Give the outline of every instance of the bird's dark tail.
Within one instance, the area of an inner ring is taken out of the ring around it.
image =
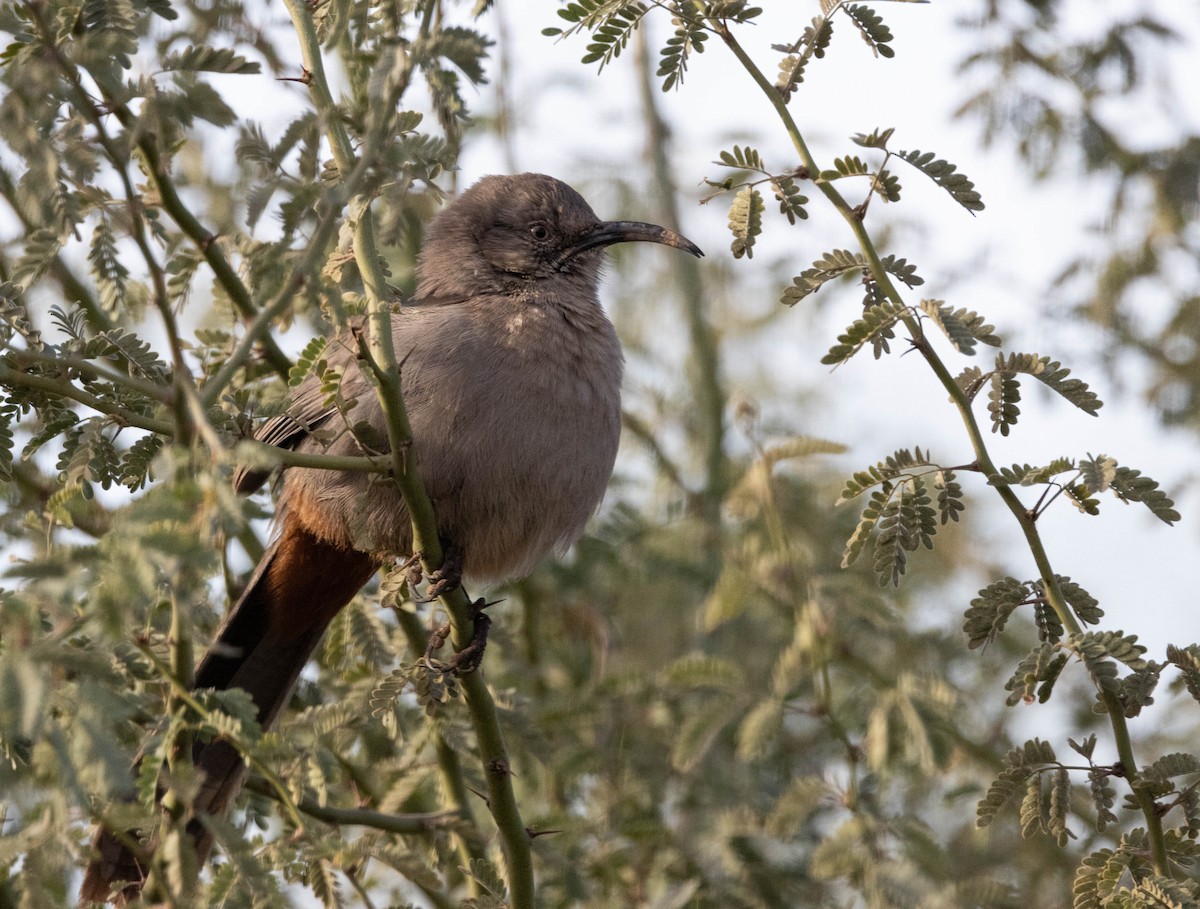
[[[330,622],[375,572],[377,563],[367,554],[326,544],[293,521],[285,521],[278,539],[272,544],[196,670],[194,688],[245,689],[256,705],[260,724],[267,729],[287,703],[304,666]],[[146,873],[133,853],[114,832],[101,828],[95,837],[93,857],[87,868],[80,894],[81,902],[126,901],[140,892]],[[220,815],[240,790],[248,771],[238,751],[226,741],[218,739],[196,745],[193,758],[204,779],[194,807],[197,813]],[[194,821],[188,826],[202,862],[213,844],[203,825]]]

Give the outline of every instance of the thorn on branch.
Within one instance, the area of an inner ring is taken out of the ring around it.
[[[277,81],[289,81],[299,83],[307,86],[311,84],[312,78],[312,72],[306,67],[302,67],[300,77],[276,77]],[[309,4],[311,9],[315,9],[319,4],[314,2]]]

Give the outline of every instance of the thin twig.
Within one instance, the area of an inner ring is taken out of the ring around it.
[[[174,423],[134,413],[82,390],[69,381],[23,372],[0,363],[0,385],[23,386],[54,393],[75,401],[111,417],[119,424],[133,426],[169,437],[174,437],[176,428]]]
[[[31,363],[40,363],[64,366],[88,374],[93,378],[120,385],[165,405],[170,405],[174,396],[168,387],[109,369],[104,361],[90,360],[79,357],[57,353],[48,353],[27,349],[10,349],[8,354],[19,367]]]
[[[299,811],[317,820],[340,826],[361,826],[399,835],[425,835],[446,826],[448,822],[458,820],[460,816],[457,811],[444,811],[407,814],[399,814],[359,808],[342,808],[318,804],[314,799],[302,798],[294,804]],[[247,789],[279,802],[279,794],[275,787],[257,778],[250,778],[245,785]]]

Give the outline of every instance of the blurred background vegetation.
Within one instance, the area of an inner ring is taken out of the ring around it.
[[[965,483],[972,506],[896,589],[879,587],[869,565],[839,566],[857,514],[833,507],[847,474],[906,444],[963,451],[940,390],[918,380],[902,354],[829,373],[817,361],[858,310],[858,290],[836,286],[790,310],[777,302],[789,279],[852,238],[818,205],[792,230],[772,210],[752,261],[727,256],[724,201],[698,207],[720,149],[752,139],[780,170],[796,166],[750,84],[713,45],[691,59],[682,88],[660,93],[659,52],[676,27],[657,10],[600,77],[578,64],[588,40],[545,37],[542,28],[565,27],[555,4],[330,1],[313,7],[344,121],[356,136],[378,129],[380,86],[395,90],[406,115],[390,121],[355,189],[368,195],[393,284],[408,293],[422,226],[447,193],[488,172],[544,169],[578,187],[601,215],[676,224],[709,252],[703,264],[622,250],[607,271],[606,302],[627,348],[626,434],[611,491],[588,536],[565,558],[502,590],[484,671],[499,705],[524,821],[532,829],[540,905],[566,907],[1069,906],[1080,856],[1114,845],[1135,822],[1130,811],[1100,833],[1086,792],[1075,799],[1069,843],[1023,835],[1015,804],[980,831],[974,813],[1008,750],[1037,733],[1060,748],[1098,732],[1097,760],[1113,760],[1086,675],[1067,672],[1051,706],[1006,707],[1004,684],[1038,633],[1022,613],[983,651],[966,649],[961,616],[977,587],[1007,572],[1031,573],[1016,533],[984,505],[987,487]],[[227,484],[233,444],[283,396],[285,371],[309,339],[357,305],[356,273],[329,207],[337,184],[305,86],[303,80],[295,33],[278,3],[183,0],[32,0],[0,7],[0,306],[6,350],[0,362],[4,574],[0,592],[0,906],[72,906],[93,820],[112,806],[131,786],[129,762],[167,710],[161,663],[172,606],[183,608],[202,647],[268,534],[269,499],[236,500]],[[907,85],[842,23],[791,102],[821,160],[849,152],[849,133],[898,125],[906,147],[934,147],[972,176],[989,207],[974,220],[912,173],[911,199],[868,212],[878,246],[920,263],[926,294],[970,307],[1086,376],[1109,402],[1095,428],[1040,395],[1021,404],[1033,419],[1010,460],[1043,463],[1097,439],[1116,456],[1124,444],[1187,505],[1195,500],[1195,463],[1171,459],[1195,447],[1199,421],[1200,114],[1194,102],[1197,5],[1035,0],[974,0],[926,5],[878,3],[898,54],[934,66]],[[373,711],[371,697],[408,653],[412,609],[384,582],[340,616],[279,730],[253,744],[306,811],[303,832],[260,783],[220,832],[221,864],[178,905],[500,906],[503,872],[461,703],[405,696]],[[1069,573],[1111,607],[1087,570],[1139,592],[1121,627],[1187,646],[1199,632],[1187,560],[1197,548],[1190,520],[1166,538],[1148,515],[1087,518],[1060,506]],[[1195,746],[1196,705],[1170,671],[1134,740],[1145,759]],[[823,6],[772,2],[745,37],[767,72]],[[248,320],[281,300],[271,344],[225,375]],[[366,810],[399,816],[451,808],[463,814],[410,836],[369,825]],[[203,394],[216,377],[228,383],[214,401]],[[363,810],[347,824],[327,807]]]

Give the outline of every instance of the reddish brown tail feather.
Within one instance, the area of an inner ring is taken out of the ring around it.
[[[371,576],[378,567],[370,555],[326,544],[293,521],[286,521],[278,538],[269,549],[196,670],[194,688],[243,688],[256,704],[260,725],[268,727],[288,702],[300,673],[329,623]],[[80,894],[81,901],[105,902],[114,894],[120,903],[139,894],[146,874],[133,853],[110,830],[100,828],[94,842],[94,856],[86,871]],[[195,746],[194,761],[205,777],[196,805],[198,813],[221,814],[240,790],[246,775],[245,765],[235,748],[220,739]],[[201,824],[193,823],[190,828],[202,862],[213,844]]]

